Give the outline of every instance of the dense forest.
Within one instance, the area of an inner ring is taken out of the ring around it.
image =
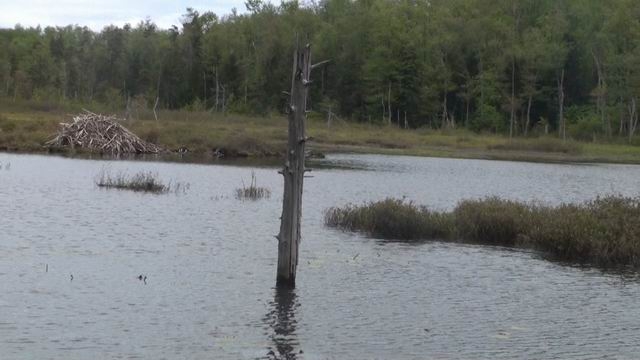
[[[98,32],[79,26],[0,29],[0,97],[51,102],[100,102],[120,109],[134,102],[137,106],[237,112],[259,114],[282,111],[287,100],[283,92],[290,88],[292,52],[296,42],[312,44],[314,59],[332,61],[314,72],[310,109],[321,114],[330,111],[345,119],[413,128],[421,127],[442,128],[464,127],[474,131],[496,132],[513,136],[547,133],[585,139],[615,137],[632,138],[638,122],[637,102],[640,95],[640,1],[634,0],[322,0],[310,3],[288,1],[275,5],[259,0],[246,0],[246,13],[233,12],[224,16],[187,9],[180,28],[160,29],[150,20],[122,27],[109,26]]]

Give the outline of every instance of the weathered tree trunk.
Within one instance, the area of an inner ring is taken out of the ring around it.
[[[442,66],[445,71],[443,71],[444,75],[443,90],[442,115],[441,124],[441,128],[447,127],[450,128],[451,126],[449,119],[447,99],[448,97],[448,83],[449,77],[446,71],[446,53],[442,52],[440,57],[440,61]]]
[[[303,182],[305,170],[304,166],[305,144],[307,139],[305,135],[305,118],[310,72],[311,68],[310,61],[310,46],[306,45],[303,50],[297,49],[294,53],[292,86],[291,95],[291,100],[288,119],[288,134],[287,157],[282,173],[284,177],[283,209],[282,211],[280,231],[278,237],[278,256],[277,285],[295,286],[296,271],[298,262],[298,249],[301,237],[300,231],[301,225]]]
[[[510,139],[513,138],[513,135],[516,112],[515,89],[515,56],[516,55],[512,56],[511,88],[511,97],[510,126]]]
[[[528,129],[530,126],[530,118],[532,103],[532,95],[530,94],[528,98],[528,103],[527,107],[526,120],[524,126],[523,133],[525,137],[528,135]]]
[[[66,61],[62,60],[62,82],[61,86],[62,96],[63,100],[66,100],[67,96],[67,81],[68,83],[67,74],[67,70]]]
[[[510,127],[510,141],[513,137],[514,133],[514,128],[516,120],[516,101],[515,97],[516,75],[516,56],[515,51],[511,56],[511,96]],[[512,46],[517,42],[520,16],[518,10],[517,2],[513,0],[512,5],[512,16],[514,20],[513,31],[513,42]]]
[[[565,95],[564,90],[564,82],[565,72],[564,68],[563,68],[559,77],[557,81],[558,87],[558,97],[559,107],[558,114],[559,136],[564,140],[566,140],[566,126],[564,116],[564,99]]]
[[[484,120],[484,79],[483,64],[482,53],[480,53],[479,60],[479,66],[480,88],[480,118]]]
[[[619,120],[619,131],[618,136],[622,136],[623,134],[624,129],[626,129],[627,124],[625,121],[625,116],[624,112],[625,110],[624,99],[620,98],[618,101],[620,119]]]
[[[125,114],[125,118],[128,122],[129,121],[132,119],[131,112],[131,100],[129,95],[127,95],[126,101]]]
[[[629,122],[628,129],[630,141],[633,135],[635,130],[637,126],[638,118],[637,106],[637,102],[635,97],[632,97],[630,101],[629,110]]]
[[[226,110],[226,100],[225,96],[226,96],[225,90],[226,90],[224,86],[221,84],[220,83],[221,92],[222,90],[221,105],[221,110],[223,115],[225,114]]]
[[[611,133],[611,125],[609,120],[606,114],[606,83],[604,71],[600,60],[594,51],[592,49],[592,55],[596,66],[596,70],[598,78],[597,92],[596,96],[597,108],[600,114],[602,126],[605,131],[607,136],[610,137]]]
[[[206,75],[206,71],[203,71],[203,106],[206,111],[207,108],[207,90]]]
[[[392,118],[391,103],[391,84],[389,81],[388,90],[388,124],[391,125]]]
[[[220,86],[219,82],[217,66],[215,68],[214,66],[215,78],[215,112],[218,112],[219,106],[219,94]]]
[[[447,90],[446,92],[447,84],[445,80],[445,88],[442,105],[442,113],[441,124],[441,128],[445,128],[445,126],[449,127],[448,120],[448,115],[447,94]]]
[[[466,99],[466,103],[465,108],[466,106],[465,113],[465,121],[464,126],[467,127],[469,126],[469,120],[470,104],[470,100],[468,99]]]
[[[156,99],[153,108],[153,112],[156,123],[158,121],[157,110],[156,112],[159,101],[159,97],[156,97]]]
[[[248,104],[247,103],[248,93],[248,87],[247,80],[245,77],[244,90],[244,105]]]

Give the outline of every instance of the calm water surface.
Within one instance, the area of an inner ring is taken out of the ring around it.
[[[492,195],[551,204],[582,201],[607,193],[640,196],[640,167],[619,165],[556,165],[486,161],[351,155],[331,155],[323,164],[340,168],[315,170],[305,183],[302,245],[297,288],[293,291],[274,290],[276,263],[282,180],[274,168],[144,162],[75,160],[57,157],[0,154],[0,359],[398,359],[595,358],[640,359],[640,279],[549,262],[532,253],[492,247],[436,243],[413,245],[381,241],[327,229],[322,224],[323,209],[332,206],[403,196],[436,209],[450,209],[461,199]],[[106,166],[113,172],[154,171],[165,181],[190,183],[187,193],[155,195],[97,189],[93,179]],[[273,190],[271,199],[245,203],[232,197],[236,187],[249,182],[254,169],[259,184]],[[146,274],[147,284],[136,278]]]

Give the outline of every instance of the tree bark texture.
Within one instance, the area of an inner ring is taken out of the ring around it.
[[[305,144],[307,139],[305,133],[306,107],[311,66],[310,61],[310,46],[306,45],[302,50],[298,49],[294,52],[291,98],[288,119],[288,141],[286,162],[282,171],[284,178],[283,209],[282,211],[280,231],[278,237],[278,256],[277,285],[295,286],[295,282],[298,259],[298,249],[301,237],[300,231],[301,225],[303,182],[305,169],[304,164]]]

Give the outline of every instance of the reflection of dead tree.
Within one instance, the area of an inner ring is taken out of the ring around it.
[[[284,287],[276,287],[275,292],[274,300],[270,305],[271,309],[262,320],[267,326],[267,332],[273,345],[268,347],[267,359],[297,359],[299,343],[296,333],[296,326],[297,322],[295,318],[296,312],[299,306],[295,289]]]
[[[72,123],[61,123],[56,137],[44,144],[51,148],[69,147],[73,148],[78,147],[101,153],[116,155],[128,153],[158,153],[164,151],[161,147],[143,140],[118,123],[115,116],[106,116],[93,113],[85,110],[85,112],[74,117]]]

